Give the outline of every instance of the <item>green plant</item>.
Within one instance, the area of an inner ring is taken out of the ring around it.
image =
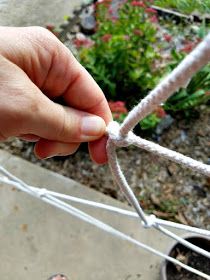
[[[81,48],[79,53],[81,62],[92,75],[103,90],[109,100],[125,100],[126,104],[129,109],[148,93],[157,83],[161,75],[161,70],[155,63],[159,57],[159,49],[156,36],[157,30],[157,25],[153,22],[157,20],[156,11],[152,9],[142,1],[126,1],[118,7],[117,16],[112,9],[111,2],[107,0],[97,3],[96,8],[97,28],[96,33],[92,37],[94,44],[88,48]]]
[[[154,113],[152,113],[141,121],[140,122],[140,126],[142,130],[146,130],[155,128],[157,125],[161,120],[161,118],[160,118]]]
[[[81,34],[77,36],[74,42],[78,49],[80,61],[91,74],[99,85],[103,90],[109,102],[115,120],[122,122],[127,114],[127,109],[129,110],[153,88],[162,76],[172,71],[180,62],[201,40],[207,34],[208,30],[204,20],[201,24],[188,27],[182,24],[175,26],[168,21],[162,19],[158,22],[156,11],[150,7],[151,1],[139,1],[126,0],[119,5],[118,9],[114,12],[111,0],[102,0],[96,6],[96,10],[97,28],[95,34],[89,38]],[[162,108],[157,108],[155,112],[148,116],[140,122],[141,130],[152,129],[159,123],[166,113],[181,111],[188,113],[190,109],[204,103],[208,102],[210,98],[210,66],[207,65],[193,77],[187,88],[179,91],[166,101]],[[172,37],[178,37],[179,42],[175,44]],[[163,56],[167,53],[171,53],[170,56]]]
[[[168,99],[164,105],[164,109],[167,111],[183,111],[187,112],[188,110],[193,108],[199,105],[207,103],[210,99],[210,64],[208,64],[195,74],[191,80],[186,88],[181,89]],[[169,73],[186,55],[183,51],[178,53],[176,50],[172,50],[171,54],[173,59],[169,65]],[[195,45],[195,43],[188,42],[186,47],[182,50],[187,50],[193,48]]]
[[[156,5],[161,7],[174,9],[182,13],[190,14],[194,12],[198,12],[202,14],[206,13],[206,14],[210,13],[210,0],[155,0],[154,3]]]

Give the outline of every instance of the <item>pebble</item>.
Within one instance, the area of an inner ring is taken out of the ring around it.
[[[178,146],[179,145],[184,142],[187,142],[188,138],[187,133],[183,130],[181,130],[180,133],[179,137],[175,138],[172,142],[174,144]]]
[[[155,132],[156,130],[156,134],[159,135],[160,135],[164,132],[163,131],[167,129],[173,124],[174,120],[170,115],[166,115],[157,126]]]
[[[82,30],[84,34],[90,34],[94,33],[94,32],[96,28],[96,20],[94,15],[94,11],[92,7],[93,6],[89,6],[85,9],[84,9],[80,15],[80,25]]]
[[[172,163],[171,164],[167,166],[168,171],[170,176],[175,175],[177,172],[178,168],[176,164]]]

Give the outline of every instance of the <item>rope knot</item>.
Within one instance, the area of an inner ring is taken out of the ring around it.
[[[47,193],[47,189],[43,188],[39,188],[41,189],[37,190],[37,196],[40,198],[44,197]]]
[[[148,217],[147,215],[146,222],[144,221],[142,221],[142,223],[145,229],[146,228],[150,228],[156,225],[156,216],[154,215],[149,215]]]
[[[125,136],[120,133],[120,124],[118,122],[114,121],[113,121],[109,123],[106,130],[107,134],[114,144],[119,147],[126,147],[132,144],[133,140],[133,135],[135,135],[131,131],[126,135]]]

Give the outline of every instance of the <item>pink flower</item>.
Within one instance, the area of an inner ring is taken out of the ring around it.
[[[110,6],[108,11],[110,11],[108,12],[112,15],[113,14],[113,10],[111,6]]]
[[[189,42],[185,44],[184,47],[180,50],[182,51],[188,53],[192,51],[195,46],[195,44],[193,42]]]
[[[101,37],[102,41],[107,42],[112,38],[112,35],[110,34],[106,34]]]
[[[166,115],[166,114],[165,110],[161,107],[157,107],[155,111],[156,116],[160,118],[164,118]]]
[[[157,23],[158,21],[158,19],[156,15],[154,15],[148,19],[153,23]]]
[[[85,36],[84,34],[80,33],[79,32],[76,36],[76,37],[73,41],[74,45],[78,48],[83,47],[89,48],[93,46],[94,45],[94,41],[93,41]]]
[[[168,34],[164,33],[166,34],[163,34],[163,37],[165,41],[170,42],[172,40],[172,36]]]
[[[158,12],[154,9],[150,7],[149,7],[144,10],[148,13],[158,14],[156,13]]]
[[[49,31],[50,31],[57,37],[59,37],[60,33],[59,35],[59,32],[55,31],[55,26],[51,24],[47,24],[46,27]]]
[[[132,1],[131,4],[132,6],[136,6],[144,8],[147,6],[143,3],[143,1],[138,2],[140,1]]]
[[[114,24],[118,19],[118,17],[116,16],[112,16],[111,19],[111,20]]]
[[[116,113],[120,114],[121,113],[126,113],[128,112],[126,106],[125,107],[125,102],[120,101],[116,101],[116,102],[111,101],[109,102],[108,102],[111,112],[116,114]]]

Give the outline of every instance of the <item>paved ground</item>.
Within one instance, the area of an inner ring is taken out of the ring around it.
[[[37,25],[44,26],[48,23],[52,23],[58,26],[62,23],[65,15],[70,15],[73,9],[81,4],[85,0],[52,0],[48,1],[44,0],[32,0],[34,1],[28,0],[0,0],[0,25],[7,26],[24,26]]]
[[[146,252],[127,242],[114,237],[59,210],[25,194],[15,190],[11,186],[0,185],[0,195],[1,199],[0,210],[0,260],[0,271],[1,279],[7,280],[14,279],[44,280],[51,275],[58,272],[62,272],[70,277],[70,280],[135,280],[140,279],[147,280],[158,280],[161,259]],[[0,164],[4,166],[14,174],[27,182],[36,186],[44,186],[50,189],[81,197],[122,207],[126,206],[114,200],[64,177],[46,170],[9,154],[0,150]],[[158,234],[152,230],[145,230],[133,219],[122,217],[116,214],[111,214],[105,211],[92,209],[80,205],[80,208],[121,230],[142,241],[166,252],[171,243],[168,239]]]

